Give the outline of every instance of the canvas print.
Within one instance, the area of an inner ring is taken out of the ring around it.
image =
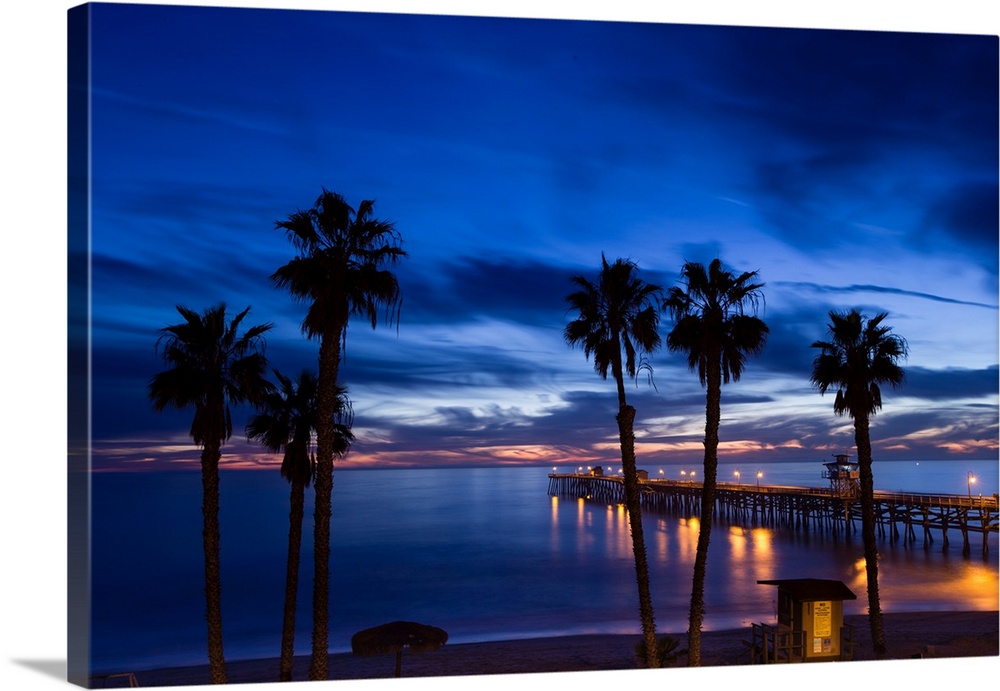
[[[666,684],[680,668],[804,667],[814,680],[896,660],[901,674],[921,675],[919,658],[998,658],[998,36],[351,11],[93,3],[69,10],[69,681],[87,688],[435,678],[650,669],[649,683]]]

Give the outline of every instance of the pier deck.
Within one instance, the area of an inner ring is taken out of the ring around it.
[[[718,520],[793,530],[821,530],[844,535],[860,531],[861,509],[858,497],[838,495],[833,489],[721,482],[717,484],[715,515]],[[998,502],[996,496],[975,496],[875,491],[876,534],[893,542],[916,543],[918,528],[925,548],[933,544],[935,533],[940,533],[945,551],[949,546],[949,529],[961,533],[963,554],[971,552],[970,535],[982,535],[982,553],[988,553],[988,535],[998,532]],[[699,515],[702,497],[702,482],[659,479],[639,479],[643,510],[690,515]],[[550,473],[548,491],[550,495],[584,498],[603,503],[624,503],[624,482],[621,476]]]

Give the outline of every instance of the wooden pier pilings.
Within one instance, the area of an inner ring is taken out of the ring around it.
[[[714,511],[717,520],[738,524],[801,531],[822,531],[845,535],[860,532],[861,508],[857,497],[836,495],[830,488],[811,488],[767,485],[718,483]],[[944,551],[949,547],[949,530],[957,530],[962,539],[962,552],[967,555],[971,552],[970,534],[982,534],[982,554],[988,554],[988,534],[998,532],[998,502],[996,496],[982,497],[875,491],[876,534],[893,542],[900,540],[905,544],[915,544],[919,537],[926,549],[934,543],[934,533],[940,534]],[[652,479],[639,479],[641,503],[644,510],[690,516],[699,515],[702,499],[701,482]],[[576,497],[607,504],[624,503],[624,485],[622,477],[585,474],[553,474],[549,476],[548,493],[553,496]]]

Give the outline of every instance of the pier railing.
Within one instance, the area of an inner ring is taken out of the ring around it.
[[[717,484],[715,514],[718,520],[796,530],[826,530],[840,535],[859,531],[861,518],[860,500],[856,497],[837,494],[832,488],[822,488],[721,482]],[[934,542],[934,533],[940,532],[944,550],[949,546],[948,530],[955,529],[961,533],[963,553],[971,551],[970,534],[982,534],[982,553],[987,554],[989,534],[998,532],[998,502],[996,496],[977,496],[877,491],[873,494],[877,534],[893,541],[915,542],[920,528],[925,548]],[[661,479],[639,479],[643,510],[699,515],[702,498],[702,482]],[[563,474],[553,473],[549,476],[549,495],[579,497],[603,503],[624,503],[624,482],[622,476],[575,473]]]

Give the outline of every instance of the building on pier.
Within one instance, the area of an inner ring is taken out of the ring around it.
[[[833,495],[842,498],[856,498],[860,496],[860,475],[858,463],[850,461],[848,454],[835,454],[835,461],[824,463],[826,470],[822,472],[822,477],[830,480]]]

